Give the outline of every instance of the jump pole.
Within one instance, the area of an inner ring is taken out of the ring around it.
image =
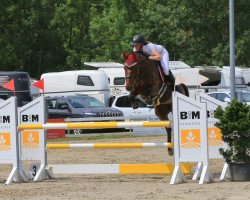
[[[174,164],[166,163],[153,163],[143,164],[138,164],[53,164],[48,166],[53,169],[53,174],[173,174]],[[47,150],[60,149],[79,149],[77,148],[84,149],[92,148],[99,149],[115,149],[122,148],[120,149],[131,148],[172,148],[174,144],[170,143],[166,143],[161,142],[157,143],[92,143],[70,144],[47,144]],[[182,163],[181,166],[183,173],[187,174],[191,173],[191,169],[192,163]]]
[[[72,144],[47,144],[47,149],[65,149],[84,148],[110,148],[114,149],[117,148],[162,148],[166,147],[169,148],[173,148],[173,144],[171,143],[166,143],[160,142],[158,143],[90,143]]]
[[[54,123],[48,124],[50,123],[44,124],[20,124],[18,127],[19,130],[28,130],[45,129],[43,130],[52,129],[76,129],[103,128],[122,128],[141,127],[165,127],[170,128],[171,126],[171,121],[164,121],[154,122],[143,121],[139,122],[94,122],[74,123]]]
[[[172,174],[174,170],[174,164],[166,163],[149,163],[147,164],[53,164],[49,165],[49,168],[51,168],[53,172],[53,174]],[[181,163],[181,168],[183,173],[185,174],[189,174],[191,173],[191,169],[192,163]]]

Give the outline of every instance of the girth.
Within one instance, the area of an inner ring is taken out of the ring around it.
[[[152,98],[152,105],[155,106],[156,106],[166,101],[169,97],[168,94],[169,96],[169,92],[171,92],[171,90],[169,86],[170,85],[168,85],[165,83],[163,83],[158,93],[155,97]]]
[[[152,104],[149,106],[156,106],[167,101],[170,96],[171,99],[171,93],[172,93],[170,85],[166,84],[168,83],[163,83],[157,95],[153,97],[152,98],[151,100]],[[141,97],[139,94],[139,98],[147,104],[149,99],[145,99],[145,95],[144,98],[141,98]],[[151,98],[151,97],[147,97],[150,98]]]

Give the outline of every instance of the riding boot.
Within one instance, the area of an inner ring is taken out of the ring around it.
[[[170,86],[171,90],[174,91],[175,82],[175,78],[172,73],[170,69],[169,72],[169,74],[164,76],[166,77],[166,84]]]
[[[173,91],[174,91],[175,82],[175,78],[172,73],[170,69],[169,72],[169,74],[167,75],[165,74],[162,66],[160,62],[161,61],[157,61],[159,69],[161,72],[160,72],[163,82],[170,86],[172,92]]]

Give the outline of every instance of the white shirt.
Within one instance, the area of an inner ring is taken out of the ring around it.
[[[149,42],[148,44],[144,45],[143,45],[142,49],[143,53],[150,55],[153,55],[153,50],[155,50],[160,53],[161,57],[161,61],[160,59],[161,65],[163,68],[164,73],[167,75],[169,74],[169,54],[167,50],[161,45],[156,44]],[[136,51],[135,47],[133,50],[134,51]]]
[[[154,44],[150,42],[150,44],[149,42],[146,46],[145,44],[142,49],[143,49],[143,52],[149,55],[152,55],[152,51],[155,50],[161,54],[162,57],[164,53],[168,53],[166,49],[161,45]]]
[[[164,73],[167,75],[169,74],[169,54],[167,50],[161,45],[154,44],[150,42],[146,45],[144,45],[142,49],[144,53],[149,54],[147,55],[152,55],[153,50],[155,50],[160,53],[161,57],[161,60],[160,61],[163,68]]]

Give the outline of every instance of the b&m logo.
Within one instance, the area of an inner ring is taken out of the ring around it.
[[[10,123],[10,116],[6,115],[8,116],[0,116],[0,123]]]
[[[29,114],[31,115],[22,115],[21,118],[22,122],[39,122],[39,115],[33,115]]]
[[[181,112],[180,113],[180,119],[184,120],[187,119],[200,119],[200,112],[198,111],[191,111],[185,112],[187,111],[183,111]],[[207,111],[207,118],[214,118],[214,110],[209,110],[211,111]]]
[[[201,147],[200,130],[201,129],[186,129],[188,130],[183,130],[179,131],[181,132],[181,148],[187,149],[191,149],[192,148],[197,149]]]
[[[208,109],[207,114],[207,118],[214,118],[214,110],[210,110],[210,112]]]
[[[180,112],[180,119],[184,120],[188,119],[186,120],[195,119],[200,119],[200,111],[191,111],[185,112],[187,111],[184,111]]]

